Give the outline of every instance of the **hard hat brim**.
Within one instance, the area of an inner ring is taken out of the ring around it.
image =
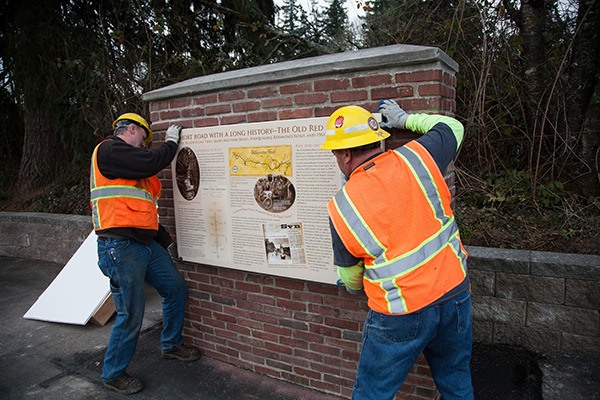
[[[143,117],[138,114],[134,113],[126,113],[119,116],[112,124],[113,131],[121,121],[128,121],[129,123],[133,123],[143,128],[146,132],[146,138],[144,141],[145,144],[148,145],[152,142],[153,138],[153,133],[147,121]]]
[[[325,142],[319,148],[323,150],[339,150],[359,147],[380,141],[390,137],[389,133],[382,129],[352,138],[344,137],[335,140],[332,135],[331,137],[325,136]]]

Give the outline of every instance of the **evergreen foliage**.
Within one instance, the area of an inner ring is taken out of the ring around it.
[[[600,0],[523,1],[507,0],[354,0],[355,7],[365,13],[358,26],[350,26],[344,0],[310,0],[308,10],[295,0],[236,0],[7,0],[0,4],[0,72],[3,85],[0,94],[0,198],[49,191],[48,185],[68,185],[61,193],[73,193],[87,185],[90,155],[95,144],[109,132],[112,121],[124,111],[148,115],[147,105],[141,101],[142,93],[189,78],[328,53],[400,43],[440,47],[460,65],[456,89],[457,115],[466,127],[467,138],[457,164],[457,177],[463,193],[468,192],[477,207],[493,204],[494,209],[512,202],[528,202],[529,206],[570,207],[577,201],[597,213],[600,185]],[[527,189],[515,197],[500,182]]]
[[[530,172],[531,201],[538,201],[538,190],[553,181],[561,181],[574,192],[587,196],[600,194],[598,151],[600,140],[599,103],[593,99],[600,89],[600,3],[585,0],[524,2],[509,0],[376,0],[368,2],[365,29],[365,45],[369,47],[400,43],[439,47],[460,64],[457,86],[457,113],[466,125],[468,137],[460,159],[468,177],[500,176],[515,168]]]

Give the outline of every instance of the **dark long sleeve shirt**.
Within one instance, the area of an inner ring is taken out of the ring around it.
[[[149,150],[132,146],[127,143],[117,136],[109,136],[105,142],[101,143],[97,153],[98,169],[107,179],[140,179],[152,177],[168,166],[176,155],[177,143],[170,141],[166,141],[159,148]],[[156,230],[133,228],[111,228],[96,232],[100,236],[123,237],[135,240],[141,243],[149,243],[157,234]]]
[[[407,129],[423,134],[424,135],[415,140],[423,145],[431,155],[437,166],[442,173],[447,169],[449,165],[455,158],[463,138],[463,129],[462,125],[452,118],[439,115],[411,114],[407,121]],[[334,227],[330,218],[330,227],[332,238],[334,260],[334,264],[339,268],[349,268],[357,265],[362,261],[351,254],[345,246]],[[469,279],[467,276],[463,282],[432,304],[438,304],[454,297],[469,287]]]

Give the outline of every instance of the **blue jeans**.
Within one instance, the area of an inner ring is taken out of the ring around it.
[[[419,355],[423,353],[429,364],[432,375],[438,389],[444,400],[468,400],[474,398],[470,370],[470,362],[472,346],[472,320],[471,295],[467,290],[455,298],[443,303],[410,314],[398,316],[386,315],[370,310],[364,324],[361,354],[352,395],[352,400],[385,400],[394,398]]]
[[[174,265],[167,251],[154,241],[145,245],[129,239],[111,238],[107,240],[98,240],[98,264],[103,274],[110,278],[110,287],[117,314],[105,355],[101,378],[104,382],[116,379],[125,371],[134,355],[143,319],[145,307],[144,281],[155,288],[162,298],[162,311],[163,325],[161,335],[161,350],[168,350],[179,346],[183,343],[182,335],[185,307],[188,296],[188,289],[184,279]]]

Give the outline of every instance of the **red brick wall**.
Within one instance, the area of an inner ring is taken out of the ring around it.
[[[186,341],[202,349],[207,356],[266,375],[343,397],[350,397],[360,351],[361,332],[367,308],[365,296],[351,296],[343,289],[330,285],[260,274],[225,268],[181,262],[179,266],[188,282],[190,297],[184,334]],[[167,127],[174,122],[187,128],[264,121],[327,116],[339,107],[350,104],[360,105],[375,113],[380,99],[395,98],[402,107],[411,112],[433,112],[451,114],[455,111],[455,76],[453,70],[444,68],[440,62],[408,67],[373,69],[315,77],[245,86],[150,102],[152,126],[158,140],[162,140]],[[397,399],[435,399],[438,395],[425,360],[421,358],[398,393]],[[161,202],[161,222],[176,236],[171,171],[166,169],[161,176],[164,186]],[[386,146],[394,147],[408,139],[406,132],[394,132]]]

